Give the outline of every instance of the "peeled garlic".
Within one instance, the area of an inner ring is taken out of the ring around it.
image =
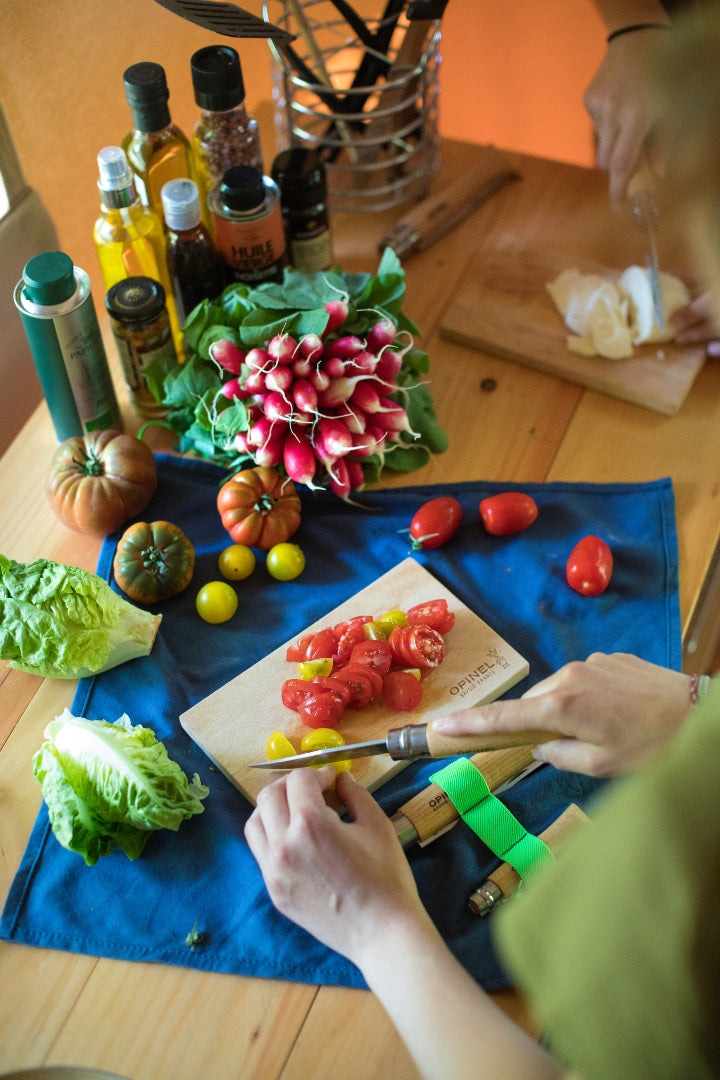
[[[660,273],[660,287],[666,330],[662,332],[655,322],[649,271],[643,267],[631,266],[615,282],[595,274],[584,274],[573,268],[562,271],[554,281],[547,284],[547,290],[571,334],[566,340],[568,349],[577,354],[587,356],[599,355],[611,359],[630,358],[633,354],[633,346],[648,342],[670,341],[674,335],[670,327],[670,317],[674,311],[688,303],[690,298],[687,288],[679,278],[667,273]]]

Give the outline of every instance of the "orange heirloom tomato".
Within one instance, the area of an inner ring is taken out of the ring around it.
[[[155,459],[150,448],[138,438],[110,429],[70,438],[61,443],[54,452],[46,482],[46,493],[53,510],[65,525],[78,532],[102,536],[113,532],[147,506],[157,487],[157,473]]]
[[[259,466],[241,471],[223,484],[218,494],[217,505],[223,525],[235,543],[268,551],[274,546],[285,541],[297,531],[301,520],[301,503],[293,482],[273,468]]]
[[[181,529],[167,521],[133,523],[125,532],[118,543],[113,564],[114,576],[119,587],[134,601],[147,604],[166,599],[181,592],[189,585],[194,571],[195,555],[193,546]]]

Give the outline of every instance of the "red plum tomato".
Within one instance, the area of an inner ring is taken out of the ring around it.
[[[600,538],[592,534],[584,537],[577,543],[571,552],[566,565],[566,580],[572,589],[584,596],[594,597],[604,592],[610,582],[613,570],[613,555],[607,543]]]
[[[458,531],[462,518],[462,509],[458,500],[450,496],[441,496],[424,503],[414,514],[409,528],[412,550],[427,549],[434,549],[443,545]]]
[[[511,535],[527,529],[538,517],[538,508],[533,498],[526,493],[515,491],[507,491],[482,499],[479,505],[480,518],[487,533],[497,536]]]

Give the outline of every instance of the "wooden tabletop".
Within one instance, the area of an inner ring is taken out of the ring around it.
[[[607,209],[605,176],[592,170],[513,155],[522,178],[492,197],[455,231],[427,252],[406,259],[407,313],[422,327],[439,421],[450,435],[450,449],[415,474],[385,477],[384,486],[480,479],[514,484],[548,481],[637,482],[671,475],[675,490],[680,551],[680,598],[687,670],[705,670],[717,644],[720,619],[718,551],[720,528],[720,363],[707,362],[677,415],[669,417],[445,340],[439,332],[442,316],[483,248],[510,232],[529,248],[563,242],[583,260],[624,268],[640,258],[637,236]],[[376,1000],[367,992],[197,972],[177,967],[94,958],[0,942],[0,1070],[71,1064],[108,1070],[134,1080],[195,1080],[199,1077],[299,1080],[334,1075],[339,1067],[346,1080],[409,1080],[418,1074]],[[0,667],[0,821],[2,896],[7,896],[40,804],[40,788],[32,776],[31,759],[47,722],[71,703],[76,684],[12,672]],[[56,442],[45,405],[40,406],[0,462],[0,551],[22,562],[43,556],[94,570],[101,542],[69,531],[56,520],[43,495],[44,477]],[[400,214],[392,212],[359,217],[338,215],[334,218],[335,256],[345,269],[375,270],[378,243]],[[446,143],[436,189],[477,157],[478,147]],[[496,998],[520,1023],[529,1024],[524,1003],[509,992]],[[168,448],[160,429],[149,433],[156,448]],[[127,428],[137,427],[137,419],[125,405]],[[680,266],[681,248],[673,247],[672,258]]]

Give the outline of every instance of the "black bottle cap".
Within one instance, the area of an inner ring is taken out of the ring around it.
[[[225,172],[220,183],[220,195],[223,203],[228,209],[238,211],[250,211],[259,208],[265,200],[265,187],[262,173],[251,165],[241,165],[232,167]]]
[[[191,58],[191,71],[195,100],[200,108],[215,111],[223,111],[231,109],[240,104],[245,98],[245,91],[239,55],[235,49],[222,45],[211,45],[196,51]]]
[[[140,276],[123,279],[111,287],[106,294],[105,301],[106,309],[111,316],[124,323],[140,323],[156,317],[164,308],[166,300],[165,291],[161,283],[152,278]]]
[[[162,66],[154,62],[139,62],[127,68],[123,75],[126,99],[131,108],[136,129],[143,131],[157,131],[167,126],[171,122],[168,104],[169,94],[165,72]]]
[[[278,154],[274,160],[272,168],[272,178],[280,188],[282,204],[289,209],[305,209],[325,201],[327,192],[325,165],[319,151],[312,148],[294,147]]]

